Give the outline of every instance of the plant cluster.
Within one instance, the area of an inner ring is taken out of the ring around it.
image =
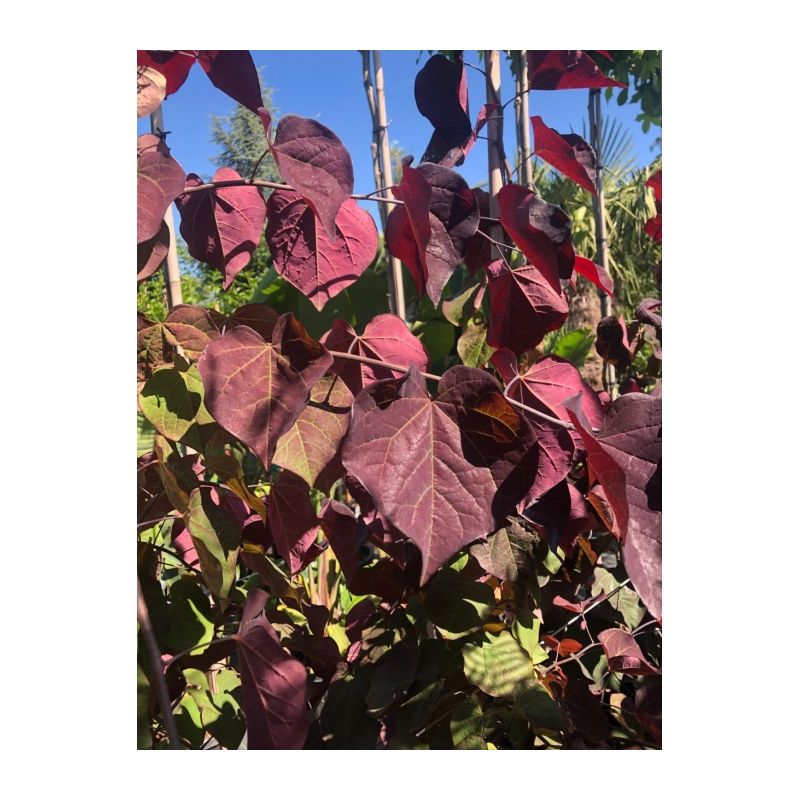
[[[139,747],[510,749],[661,747],[661,317],[659,299],[643,297],[634,319],[603,318],[597,328],[597,352],[616,367],[618,381],[595,392],[568,358],[541,354],[542,341],[562,329],[569,312],[568,289],[580,276],[613,296],[612,278],[596,263],[574,250],[570,217],[535,191],[508,179],[495,195],[470,188],[455,168],[467,157],[482,127],[502,112],[502,106],[487,101],[472,124],[460,52],[430,57],[416,78],[416,105],[434,127],[423,162],[404,161],[401,178],[392,188],[366,196],[354,196],[352,158],[334,132],[314,119],[284,115],[274,127],[248,51],[139,51],[139,116],[150,113],[178,89],[198,61],[215,85],[260,118],[281,181],[265,181],[224,166],[207,182],[182,170],[160,132],[138,137],[138,281],[159,271],[170,246],[170,231],[164,220],[173,201],[190,256],[219,271],[224,288],[246,269],[263,233],[276,272],[321,311],[373,270],[381,244],[364,201],[389,206],[384,247],[408,269],[418,308],[441,308],[443,322],[459,331],[454,353],[434,359],[409,323],[392,313],[369,314],[362,329],[339,317],[319,336],[292,314],[266,303],[248,303],[225,313],[198,305],[175,305],[161,321],[140,314],[138,321],[139,411],[155,429],[154,449],[138,459]],[[613,85],[587,51],[528,51],[527,70],[531,89],[599,88]],[[596,193],[595,150],[577,134],[560,134],[532,116],[537,155],[593,194]],[[659,220],[647,232],[660,239],[660,171],[652,184],[659,204]]]

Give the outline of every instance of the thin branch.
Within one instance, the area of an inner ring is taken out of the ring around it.
[[[563,631],[582,618],[587,613],[616,594],[630,582],[630,578],[627,578],[608,594],[601,597],[593,603],[588,606],[581,612],[576,615],[550,635],[554,636]]]
[[[232,640],[237,638],[238,634],[233,634],[221,637],[210,642],[197,644],[180,652],[171,658],[164,666],[164,670],[168,669],[178,660],[189,653],[202,647],[206,647]]]
[[[266,156],[270,149],[268,145],[267,147],[257,161],[253,169],[250,179],[249,183],[254,184],[257,171],[263,160]]]
[[[489,236],[489,235],[479,229],[475,232],[482,236],[486,239],[499,247],[503,247],[510,250],[518,252],[522,252],[519,248],[503,243]]]
[[[197,567],[194,567],[185,560],[183,558],[167,548],[150,542],[140,542],[162,552],[179,561],[189,570],[196,573],[198,571]]]
[[[168,689],[163,670],[161,655],[144,598],[140,582],[137,576],[137,616],[150,661],[152,674],[156,683],[157,694],[162,713],[168,741],[169,749],[182,750],[176,724],[172,713]]]
[[[394,372],[405,373],[408,371],[408,367],[390,363],[381,360],[342,351],[332,350],[328,351],[336,358],[355,361],[375,366],[382,367]],[[573,425],[557,418],[546,414],[512,399],[507,397],[509,403],[518,408],[563,428],[570,430],[574,429]],[[441,381],[441,376],[425,372],[420,373],[425,379],[436,381]]]

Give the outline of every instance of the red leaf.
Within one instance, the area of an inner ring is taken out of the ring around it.
[[[661,618],[662,577],[661,572],[661,400],[645,393],[631,393],[616,399],[608,412],[604,426],[596,436],[598,444],[624,470],[626,499],[629,514],[626,527],[620,526],[626,532],[623,544],[623,553],[626,569],[634,587],[651,614],[657,619]],[[604,484],[608,496],[609,487]],[[612,501],[612,509],[617,513]]]
[[[157,50],[137,50],[137,65],[150,67],[161,73],[166,78],[166,94],[170,95],[177,91],[185,81],[191,68],[195,62],[197,51],[190,50],[161,51]]]
[[[649,187],[653,190],[655,198],[660,210],[660,204],[662,201],[662,170],[659,169],[646,181],[645,186]]]
[[[527,54],[529,82],[530,89],[547,90],[616,87],[624,88],[624,84],[606,77],[597,65],[589,56],[586,51],[553,50],[549,51],[529,50]]]
[[[409,268],[420,295],[425,291],[434,303],[438,305],[445,284],[463,257],[469,243],[478,228],[480,214],[476,198],[462,177],[452,169],[431,163],[423,163],[414,171],[414,188],[400,190],[414,193],[410,211],[402,207],[393,209],[389,216],[386,232],[386,243],[390,253],[400,259]],[[425,243],[427,229],[423,221],[424,191],[419,182],[420,177],[424,178],[431,190],[429,216],[430,236]]]
[[[138,244],[137,249],[137,283],[144,281],[155,273],[160,267],[166,258],[169,250],[170,238],[169,230],[166,221],[162,220],[159,230],[152,238]]]
[[[423,274],[427,272],[427,265],[425,255],[431,237],[430,206],[431,208],[432,189],[424,175],[418,170],[404,163],[402,167],[402,178],[400,184],[392,188],[392,193],[397,199],[402,200],[409,225],[413,234],[419,256],[419,260],[423,267]]]
[[[645,233],[658,242],[662,242],[662,171],[658,170],[646,181],[645,186],[650,187],[654,193],[656,204],[657,216],[646,221],[644,229]]]
[[[244,615],[239,631],[235,636],[240,662],[242,685],[242,706],[247,722],[248,749],[302,749],[310,724],[307,709],[307,684],[306,671],[301,662],[291,656],[282,648],[272,627],[266,618],[247,619]]]
[[[138,137],[137,146],[138,244],[150,239],[158,234],[166,212],[172,202],[184,189],[186,176],[182,168],[170,155],[169,149],[164,141],[158,136],[147,134]]]
[[[614,287],[613,282],[608,272],[599,265],[584,257],[576,254],[574,266],[575,272],[591,282],[601,290],[614,299],[613,291]]]
[[[382,382],[360,393],[353,406],[353,419],[341,452],[345,468],[367,489],[380,513],[420,549],[422,560],[421,583],[425,583],[442,564],[466,544],[495,530],[527,490],[521,478],[532,481],[533,474],[527,461],[534,439],[532,430],[503,396],[500,386],[487,372],[458,366],[446,371],[439,388],[443,402],[431,401],[416,367],[412,367],[407,375],[398,380]]]
[[[512,270],[502,260],[496,260],[486,267],[491,308],[487,342],[495,348],[508,348],[518,355],[531,349],[541,342],[547,332],[559,329],[567,319],[568,305],[563,293],[549,282],[535,266],[528,265]]]
[[[477,117],[475,126],[467,139],[460,144],[450,145],[447,139],[435,130],[420,160],[422,162],[432,162],[449,168],[460,166],[477,141],[478,135],[490,116],[498,111],[502,107],[497,104],[490,103],[483,106]]]
[[[249,50],[200,50],[197,58],[213,85],[242,105],[255,113],[263,104],[258,75]]]
[[[559,546],[570,556],[573,552],[576,538],[591,528],[591,520],[588,508],[581,492],[564,478],[561,482],[537,499],[535,503],[524,510],[524,516],[535,524],[539,530],[543,532],[552,550]]]
[[[224,276],[223,288],[228,290],[236,275],[249,263],[261,237],[261,231],[267,216],[266,206],[258,188],[247,186],[234,186],[181,195],[175,202],[181,216],[180,232],[187,244],[190,255],[202,262],[219,269]],[[242,179],[239,173],[229,167],[221,167],[214,175],[213,182]],[[196,175],[191,173],[186,180],[186,188],[199,185],[204,182]]]
[[[559,640],[552,636],[545,634],[542,638],[542,642],[549,648],[556,651],[556,654],[559,658],[568,656],[578,652],[583,649],[583,645],[576,640],[568,638]]]
[[[429,120],[447,148],[459,145],[470,136],[471,128],[468,105],[466,69],[463,64],[463,56],[458,52],[455,63],[442,54],[435,54],[426,63],[416,76],[414,88],[415,100],[420,113]]]
[[[607,657],[610,671],[627,674],[640,675],[652,675],[659,674],[658,670],[646,660],[633,635],[621,629],[615,628],[601,631],[597,636],[602,645]]]
[[[268,520],[277,550],[286,563],[292,576],[306,566],[305,557],[315,541],[318,524],[318,520],[310,501],[308,485],[302,478],[285,469],[273,484],[269,495]]]
[[[274,141],[270,146],[280,174],[305,200],[312,208],[330,239],[336,239],[336,219],[341,207],[353,192],[354,181],[351,157],[338,137],[328,128],[315,120],[288,114],[279,121]],[[258,111],[268,137],[271,118],[268,112],[263,108]]]
[[[644,227],[644,232],[656,241],[662,242],[662,214],[657,214],[656,216],[647,220]]]
[[[267,204],[268,222],[265,235],[277,272],[309,298],[318,311],[331,299],[352,284],[374,260],[378,243],[378,235],[372,216],[349,198],[343,203],[336,217],[337,236],[334,240],[329,237],[304,199],[297,192],[277,191],[272,193]]]
[[[622,368],[626,367],[631,363],[633,356],[628,338],[627,328],[623,316],[617,317],[610,316],[602,318],[598,323],[595,347],[598,354],[605,360]]]
[[[479,270],[484,268],[492,262],[492,246],[490,241],[482,234],[491,235],[492,223],[482,218],[490,216],[489,195],[484,190],[477,188],[472,190],[478,204],[481,219],[478,230],[468,244],[465,250],[463,259],[466,266],[473,275]]]
[[[575,134],[561,134],[548,127],[540,116],[532,116],[531,120],[533,127],[535,148],[533,153],[596,196],[596,155],[590,144]]]
[[[310,368],[316,373],[330,365],[332,360],[326,350],[309,365],[291,352],[292,342],[282,342],[290,322],[295,322],[290,315],[283,315],[273,331],[273,343],[268,343],[256,332],[244,325],[235,327],[207,347],[198,365],[205,389],[205,404],[216,421],[253,450],[265,466],[269,466],[279,438],[289,430],[305,407],[311,387],[320,374],[313,374],[304,379],[303,370]]]
[[[245,325],[251,328],[261,335],[265,341],[271,341],[274,328],[279,318],[279,313],[260,303],[251,303],[238,307],[228,318],[227,322],[229,329],[241,325]]]
[[[575,257],[571,235],[571,223],[569,217],[558,207],[546,202],[529,190],[515,184],[506,184],[499,192],[497,197],[499,208],[500,221],[516,245],[522,250],[529,262],[538,268],[556,292],[560,292],[560,279],[569,280],[573,273]]]
[[[407,326],[400,318],[390,314],[382,314],[371,320],[359,337],[351,326],[342,320],[334,320],[331,330],[322,337],[322,343],[332,351],[347,352],[405,367],[415,365],[424,372],[428,367],[428,358],[424,346],[409,330]],[[384,368],[338,358],[334,356],[331,372],[340,376],[355,397],[361,390],[377,381],[396,377],[397,373]]]

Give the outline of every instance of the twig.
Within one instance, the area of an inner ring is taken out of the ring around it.
[[[178,660],[189,653],[202,647],[207,647],[235,639],[238,634],[232,634],[230,635],[221,637],[205,643],[200,643],[180,652],[172,657],[164,666],[164,670],[168,669]]]
[[[563,631],[580,619],[591,610],[612,597],[630,582],[630,578],[627,578],[608,594],[600,598],[588,606],[581,612],[576,615],[558,629],[550,634],[550,635],[554,636]]]
[[[334,358],[356,361],[374,366],[382,367],[394,372],[405,373],[408,371],[408,367],[390,363],[368,357],[342,351],[328,350]],[[572,424],[546,414],[510,398],[506,397],[507,401],[514,406],[530,413],[551,423],[572,431],[574,427]],[[424,378],[438,382],[441,380],[441,376],[425,372],[420,373]]]
[[[151,664],[151,669],[156,684],[157,694],[162,713],[168,741],[169,749],[181,750],[179,735],[171,708],[168,689],[163,670],[161,655],[143,595],[140,582],[137,576],[137,616]]]

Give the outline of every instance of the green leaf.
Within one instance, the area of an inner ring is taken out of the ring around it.
[[[180,651],[212,641],[214,631],[213,616],[208,598],[193,578],[184,575],[170,585],[169,609],[171,625],[166,641],[169,648]],[[198,648],[195,655],[205,650]]]
[[[498,697],[510,697],[520,684],[532,681],[534,677],[533,666],[529,655],[511,635],[508,631],[502,631],[496,635],[485,633],[482,642],[465,644],[462,651],[465,676],[469,681],[491,696]]]
[[[537,682],[522,688],[515,694],[515,710],[533,722],[551,730],[565,730],[566,724],[557,704],[543,685]]]
[[[492,588],[487,584],[466,579],[459,573],[449,568],[440,571],[429,584],[425,593],[424,606],[429,618],[446,639],[455,639],[461,637],[478,628],[490,617],[494,606],[494,596]]]
[[[487,328],[483,322],[476,322],[469,319],[457,343],[457,352],[463,364],[472,367],[483,367],[489,360],[496,350],[486,342]]]
[[[547,660],[549,656],[542,646],[539,641],[540,622],[529,609],[519,609],[516,615],[511,629],[513,634],[530,656],[534,666]]]
[[[646,611],[636,592],[625,585],[604,603],[620,613],[627,627],[632,630],[638,626],[642,620]],[[595,580],[592,586],[593,597],[603,590],[609,595],[619,586],[619,582],[609,571],[598,566],[595,570]]]
[[[531,570],[534,563],[534,557],[540,543],[538,535],[531,531],[517,519],[512,517],[507,525],[488,537],[487,542],[480,542],[471,546],[470,551],[485,571],[499,579],[515,582]]]
[[[465,315],[472,312],[472,301],[479,287],[479,284],[474,284],[458,294],[442,303],[442,312],[445,318],[453,325],[457,327],[461,327]]]
[[[205,582],[211,592],[222,600],[226,600],[229,596],[235,580],[238,551],[241,536],[239,524],[231,512],[220,502],[215,502],[216,490],[208,486],[203,486],[192,491],[189,501],[186,523],[198,553]]]
[[[588,329],[579,329],[568,333],[558,340],[553,350],[554,355],[559,356],[568,360],[579,368],[583,366],[586,359],[590,352],[596,336]]]
[[[203,385],[196,367],[192,367],[184,372],[176,368],[166,368],[157,370],[144,384],[139,399],[140,410],[144,416],[161,435],[173,441],[180,441],[187,435],[192,427],[199,424],[211,424],[213,420],[203,405]]]
[[[151,749],[153,744],[150,723],[149,707],[151,691],[149,682],[143,669],[137,665],[137,749]]]
[[[415,634],[408,634],[401,642],[387,651],[376,663],[366,701],[368,713],[372,715],[380,715],[405,692],[414,680],[419,657],[419,649]]]
[[[478,698],[470,697],[456,708],[450,720],[450,729],[453,745],[457,749],[488,749],[485,738],[491,735],[495,730],[499,721],[496,714],[492,711],[484,713]]]
[[[449,354],[455,341],[455,333],[453,328],[449,323],[439,320],[433,320],[414,324],[411,329],[413,334],[420,339],[428,354],[431,362],[444,358]]]
[[[243,738],[246,726],[238,703],[231,692],[242,684],[235,670],[224,669],[214,673],[213,679],[216,684],[216,691],[212,691],[209,679],[199,670],[186,668],[183,672],[187,682],[187,691],[196,705],[199,712],[201,725],[226,749],[237,749]]]

